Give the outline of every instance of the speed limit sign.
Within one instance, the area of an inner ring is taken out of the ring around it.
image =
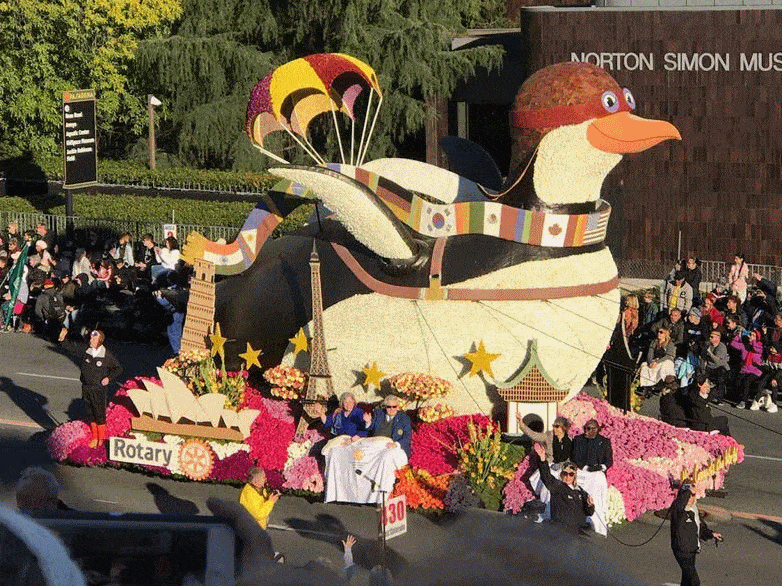
[[[406,533],[407,528],[406,501],[405,495],[401,495],[387,501],[382,512],[382,524],[386,540]]]

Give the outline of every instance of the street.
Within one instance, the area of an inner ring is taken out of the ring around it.
[[[182,513],[207,513],[205,502],[210,495],[235,501],[240,488],[225,485],[178,481],[106,468],[81,468],[51,463],[43,443],[44,430],[81,414],[78,362],[83,346],[69,342],[60,347],[30,335],[6,333],[0,335],[0,449],[3,465],[0,469],[0,501],[12,505],[14,486],[21,470],[36,463],[52,471],[62,484],[61,499],[71,507],[83,510]],[[426,561],[439,560],[465,581],[472,571],[472,583],[480,583],[482,567],[518,577],[518,583],[547,583],[539,568],[559,564],[572,569],[558,574],[558,583],[568,583],[575,576],[632,574],[643,584],[679,584],[680,572],[670,551],[668,522],[648,512],[636,521],[613,528],[606,539],[591,534],[586,540],[597,552],[595,560],[572,558],[573,550],[558,551],[547,530],[522,519],[484,511],[472,511],[461,519],[449,517],[436,520],[410,514],[407,533],[390,541],[390,566],[397,572]],[[697,562],[703,584],[753,585],[774,583],[782,577],[778,561],[782,542],[782,442],[782,414],[741,411],[725,406],[732,433],[746,448],[746,461],[730,469],[724,498],[709,497],[698,503],[710,512],[707,519],[726,539],[719,547],[706,542]],[[358,568],[352,584],[364,584],[373,558],[378,513],[370,506],[312,503],[300,497],[284,496],[272,511],[269,530],[276,550],[285,552],[288,564],[301,565],[321,555],[329,558],[339,567],[341,560],[341,541],[348,532],[359,538],[355,550]],[[107,345],[124,364],[123,379],[132,375],[154,375],[155,366],[163,362],[167,350],[151,346],[115,345],[109,341]],[[643,405],[645,414],[656,415],[656,398]],[[495,576],[485,575],[486,583],[502,583]],[[620,578],[613,583],[631,583]]]

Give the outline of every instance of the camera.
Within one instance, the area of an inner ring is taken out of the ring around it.
[[[32,517],[60,537],[73,560],[91,580],[97,576],[104,577],[113,584],[127,586],[145,585],[154,586],[178,585],[193,577],[205,586],[223,586],[234,583],[235,538],[233,530],[220,520],[212,517],[191,515],[184,516],[145,514],[117,514],[63,511],[55,513],[32,513]]]

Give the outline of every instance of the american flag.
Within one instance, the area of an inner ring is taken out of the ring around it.
[[[584,233],[583,244],[586,245],[600,242],[604,240],[610,213],[610,206],[608,209],[590,214],[588,218]]]

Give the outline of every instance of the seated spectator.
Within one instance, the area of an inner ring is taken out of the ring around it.
[[[732,347],[741,353],[741,367],[736,382],[736,388],[739,398],[735,408],[742,409],[750,407],[749,399],[757,394],[761,373],[760,367],[763,359],[763,347],[761,341],[761,333],[757,331],[752,331],[747,334],[737,335],[731,343]]]
[[[665,303],[664,307],[670,312],[677,307],[684,315],[688,312],[692,306],[693,300],[693,289],[685,280],[684,272],[679,271],[674,276],[674,281],[667,284],[665,290],[663,298]]]
[[[46,276],[50,275],[53,268],[56,264],[51,254],[48,250],[48,244],[43,240],[39,240],[35,242],[35,247],[36,253],[28,258],[28,263],[31,268],[37,269],[43,272]]]
[[[89,282],[91,284],[94,278],[92,275],[93,270],[89,259],[84,248],[76,248],[75,259],[71,271],[71,276],[75,278],[79,275],[86,274]]]
[[[776,284],[757,273],[753,273],[752,280],[754,286],[744,306],[746,311],[749,329],[759,329],[772,320],[774,316],[778,313],[779,309],[776,297]]]
[[[646,396],[650,395],[653,387],[659,383],[667,376],[676,374],[674,373],[675,346],[671,340],[669,330],[664,326],[660,326],[657,331],[656,335],[656,339],[651,345],[648,351],[646,362],[642,363],[640,369],[640,392]]]
[[[693,301],[697,304],[700,300],[700,292],[699,288],[702,280],[702,276],[699,259],[693,256],[689,256],[684,263],[682,270],[685,280],[691,287],[693,291]]]
[[[660,310],[656,300],[654,292],[651,290],[644,292],[643,303],[640,309],[641,316],[639,319],[642,327],[655,321]]]
[[[56,287],[53,280],[47,278],[44,283],[43,291],[37,296],[34,312],[41,324],[41,332],[48,337],[56,334],[59,338],[64,327],[63,323],[66,316],[66,306],[62,295]]]
[[[42,240],[46,243],[48,251],[53,255],[57,253],[56,238],[54,234],[48,230],[48,227],[44,223],[40,222],[36,224],[36,228],[35,230],[37,239]]]
[[[540,460],[539,470],[542,481],[551,494],[551,517],[552,523],[574,533],[584,530],[587,525],[587,518],[595,515],[595,507],[593,498],[583,488],[578,485],[578,471],[574,463],[566,463],[560,473],[558,480],[552,475],[545,457],[545,450],[541,444],[535,443],[533,447]]]
[[[141,259],[136,261],[135,265],[138,270],[138,276],[151,282],[152,278],[151,273],[151,267],[157,264],[156,251],[157,247],[154,241],[152,234],[147,233],[142,236],[142,248]]]
[[[692,308],[684,321],[683,332],[683,341],[678,352],[679,356],[686,356],[688,352],[693,352],[696,356],[700,355],[710,332],[710,328],[701,318],[701,313],[700,308]]]
[[[111,287],[114,281],[114,263],[110,260],[101,260],[97,266],[95,272],[94,270],[95,281],[98,288],[107,289]]]
[[[163,275],[177,270],[180,256],[177,239],[172,236],[170,236],[165,239],[164,247],[156,247],[155,250],[156,259],[159,264],[153,265],[151,269],[151,275],[153,282],[159,282]]]
[[[725,344],[722,341],[722,329],[715,329],[710,332],[708,342],[704,347],[701,353],[700,372],[698,373],[707,377],[712,384],[712,392],[710,400],[719,406],[725,397],[728,375],[730,371],[728,351]]]
[[[748,324],[747,315],[741,307],[739,298],[735,295],[729,295],[726,300],[726,317],[733,316],[735,317],[742,328],[747,328]]]
[[[710,329],[715,329],[722,325],[724,320],[724,317],[720,311],[714,305],[717,298],[714,293],[709,293],[704,299],[702,308],[701,309],[701,318]]]
[[[728,289],[731,293],[739,298],[741,304],[745,301],[747,293],[747,282],[749,275],[749,268],[745,262],[743,253],[738,253],[735,256],[727,277],[727,283]]]
[[[672,343],[676,346],[683,344],[684,340],[684,323],[682,319],[682,313],[680,309],[674,308],[669,315],[662,318],[653,324],[651,328],[651,332],[655,332],[662,327],[668,329]]]
[[[20,478],[16,486],[16,502],[19,509],[26,512],[36,511],[49,512],[55,512],[59,510],[72,510],[59,499],[59,483],[51,472],[36,466],[30,466],[22,471]]]
[[[686,409],[688,407],[686,398],[680,391],[680,386],[677,378],[669,375],[665,378],[659,401],[659,416],[661,421],[677,427],[688,427],[689,425]]]
[[[116,247],[111,250],[111,255],[115,261],[119,261],[121,258],[124,262],[124,265],[130,267],[134,266],[133,247],[131,241],[131,235],[126,232],[121,234]]]
[[[714,417],[708,404],[711,388],[711,383],[705,375],[701,375],[687,390],[688,406],[688,416],[691,429],[698,431],[717,431],[724,435],[730,436],[728,421],[727,416],[720,416]]]
[[[595,512],[590,518],[591,523],[598,534],[607,536],[607,527],[605,521],[607,514],[607,493],[608,487],[605,472],[613,465],[613,457],[610,439],[600,434],[600,425],[595,419],[590,419],[584,425],[584,433],[573,438],[573,461],[580,469],[579,485],[587,491],[594,501]]]
[[[332,436],[347,435],[353,437],[365,437],[369,434],[366,429],[364,418],[364,411],[357,407],[354,393],[348,391],[341,394],[339,400],[339,407],[332,413],[327,415],[325,406],[321,404],[317,404],[320,411],[319,416],[325,428]]]
[[[714,307],[721,312],[725,312],[727,298],[730,294],[730,293],[727,287],[727,278],[723,276],[718,278],[714,288],[711,292],[714,296]]]
[[[254,467],[248,472],[247,481],[240,494],[239,499],[240,504],[244,506],[263,529],[267,529],[268,519],[273,508],[280,496],[279,492],[269,490],[266,484],[266,476],[265,472],[262,468]]]
[[[353,440],[347,436],[339,436],[327,444],[323,450],[326,460],[326,489],[325,502],[336,501],[362,503],[376,503],[381,501],[381,493],[392,491],[395,480],[395,471],[407,464],[410,451],[411,425],[410,418],[403,412],[399,410],[399,399],[392,394],[384,399],[382,410],[378,409],[372,414],[364,413],[364,421],[370,437]]]

